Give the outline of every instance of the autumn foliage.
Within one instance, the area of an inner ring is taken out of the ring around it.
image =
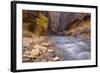
[[[40,13],[38,18],[36,18],[35,22],[36,20],[36,27],[34,31],[34,33],[38,35],[43,34],[45,34],[48,28],[48,18],[44,15],[41,13]],[[33,19],[33,21],[34,21],[34,20]]]

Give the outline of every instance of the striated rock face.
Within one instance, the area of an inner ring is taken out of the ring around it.
[[[74,21],[80,17],[81,13],[75,13],[69,12],[71,13],[67,12],[54,12],[56,11],[52,12],[54,11],[50,12],[49,13],[50,19],[49,17],[50,21],[50,24],[49,24],[52,31],[54,32],[58,32],[62,31],[67,27],[68,27],[69,24]]]
[[[67,12],[69,13],[61,12],[60,15],[60,26],[59,24],[60,31],[64,30],[66,28],[70,25],[70,23],[74,21],[80,17],[81,13],[71,13]]]
[[[51,20],[49,20],[50,24],[49,22],[50,28],[53,32],[57,32],[58,27],[60,24],[60,12],[51,11],[50,13],[49,11],[49,17],[50,15],[49,19]]]
[[[82,14],[81,17],[76,20],[69,25],[65,32],[68,36],[71,36],[78,37],[86,39],[90,39],[91,33],[91,15],[88,13],[84,13],[86,14]]]

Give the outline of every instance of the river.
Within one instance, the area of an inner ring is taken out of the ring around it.
[[[84,60],[91,59],[91,47],[90,40],[85,40],[77,38],[71,37],[67,36],[69,37],[63,36],[49,36],[50,40],[52,40],[54,44],[53,47],[60,49],[61,50],[56,52],[61,55],[62,57],[63,55],[64,60]]]

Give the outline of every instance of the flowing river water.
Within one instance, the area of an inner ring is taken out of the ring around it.
[[[62,57],[63,55],[64,60],[86,60],[91,58],[91,46],[90,42],[91,44],[90,40],[85,40],[77,38],[62,36],[50,36],[50,38],[49,36],[50,40],[52,40],[54,44],[53,48],[54,47],[60,49],[61,49],[61,51],[57,51],[57,53],[59,53]]]

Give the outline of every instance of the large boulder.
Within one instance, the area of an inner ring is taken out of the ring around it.
[[[33,50],[29,53],[32,55],[29,55],[33,58],[35,58],[40,54],[40,50],[38,49],[31,49]]]

